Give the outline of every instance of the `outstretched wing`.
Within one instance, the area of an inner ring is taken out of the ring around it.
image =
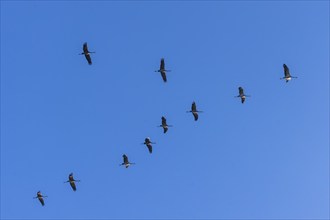
[[[161,75],[164,82],[167,82],[166,72],[165,71],[161,71]]]
[[[164,70],[165,69],[165,65],[164,58],[162,58],[161,61],[160,66],[160,70]]]
[[[74,181],[73,174],[74,173],[70,173],[69,176],[69,181]]]
[[[194,116],[194,120],[197,121],[198,119],[198,113],[196,112],[192,112],[193,116]]]
[[[283,64],[284,72],[285,77],[290,77],[290,74],[289,69],[286,64]]]
[[[39,200],[42,206],[44,206],[45,205],[43,197],[38,197]]]
[[[242,95],[244,95],[244,91],[242,87],[237,88],[239,89],[239,93],[240,97]]]
[[[74,192],[75,190],[76,192],[76,186],[74,181],[70,181],[70,184]]]
[[[128,163],[128,158],[124,153],[123,158],[124,164],[128,164],[129,162]]]
[[[191,108],[192,112],[196,112],[197,108],[196,109],[196,104],[197,103],[193,102]]]
[[[89,53],[88,53],[84,55],[86,56],[85,57],[88,62],[89,65],[93,64],[92,63],[92,61]]]
[[[163,115],[161,119],[162,119],[162,125],[165,126],[167,125],[166,120],[166,119]]]
[[[89,52],[88,49],[87,43],[84,43],[83,46],[83,51],[85,54]]]
[[[147,144],[147,146],[150,154],[151,152],[152,154],[152,145],[151,144]]]
[[[164,131],[165,134],[168,130],[168,127],[166,126],[167,127],[163,127]]]

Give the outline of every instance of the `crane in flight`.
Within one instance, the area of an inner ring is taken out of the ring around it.
[[[96,53],[94,52],[90,52],[88,49],[87,43],[84,43],[83,46],[83,52],[78,55],[85,55],[86,60],[87,60],[89,65],[93,64],[92,63],[92,62],[90,54],[92,53]]]
[[[285,79],[286,81],[286,83],[292,79],[293,78],[297,78],[299,77],[291,76],[289,69],[286,64],[283,64],[284,72],[284,77],[279,79]]]
[[[37,196],[32,198],[36,199],[37,198],[40,202],[43,207],[45,205],[44,200],[45,197],[49,197],[47,196],[43,196],[40,191],[37,192]]]
[[[243,104],[245,101],[246,97],[250,97],[250,95],[246,95],[245,96],[244,91],[242,87],[237,88],[239,89],[239,95],[234,97],[238,97],[241,98],[241,103]]]
[[[129,162],[128,158],[124,153],[123,155],[123,163],[119,165],[121,166],[123,165],[126,167],[124,168],[128,168],[131,164],[132,165],[136,164],[134,163]]]
[[[164,58],[161,58],[160,66],[159,70],[155,70],[155,72],[160,72],[163,80],[165,82],[167,82],[166,72],[170,72],[172,70],[166,70],[165,67],[165,63]]]
[[[161,121],[162,124],[157,127],[162,127],[165,134],[168,130],[168,127],[172,127],[172,125],[168,125],[166,121],[166,119],[163,115],[161,118],[162,122]]]
[[[199,117],[198,114],[198,112],[202,113],[204,111],[197,110],[196,104],[193,100],[193,102],[191,106],[191,110],[189,111],[187,111],[187,113],[191,112],[193,114],[195,122],[196,121],[197,121]]]
[[[141,143],[146,145],[148,149],[150,154],[152,153],[152,144],[157,144],[155,142],[151,142],[150,138],[149,137],[145,138],[145,139],[144,143]]]
[[[65,183],[69,182],[74,192],[75,190],[76,192],[76,186],[75,182],[80,182],[80,180],[75,180],[73,176],[73,173],[70,173],[68,179],[70,180],[63,182]]]

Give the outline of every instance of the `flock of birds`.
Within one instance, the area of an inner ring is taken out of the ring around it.
[[[160,68],[154,72],[159,72],[164,82],[167,82],[166,72],[172,71],[165,69],[165,61],[162,57],[160,63]],[[88,46],[87,43],[83,43],[83,52],[78,55],[84,55],[89,65],[92,65],[91,53],[95,53],[88,50]],[[299,78],[291,75],[288,66],[285,64],[283,64],[284,72],[284,77],[280,78],[285,80],[287,84],[292,78]],[[203,111],[197,110],[196,102],[193,102],[191,106],[191,110],[187,111],[187,113],[192,113],[195,121],[199,119],[198,113],[200,113]],[[75,180],[72,173],[70,173],[67,181],[63,183],[69,183],[73,191],[77,191],[75,182],[80,182],[80,180]],[[245,95],[243,87],[238,87],[239,93],[236,97],[241,99],[242,105],[245,101],[246,97],[250,97],[250,95]],[[163,128],[163,132],[166,133],[169,127],[172,127],[172,125],[168,125],[165,117],[163,115],[161,118],[161,125],[158,126]],[[152,153],[152,144],[155,144],[148,136],[143,143],[147,147],[150,154]],[[120,164],[120,166],[125,166],[127,169],[130,165],[134,165],[135,163],[130,162],[126,154],[123,154],[123,163]],[[48,196],[42,195],[41,191],[38,191],[35,198],[39,200],[42,206],[45,206],[44,198]]]

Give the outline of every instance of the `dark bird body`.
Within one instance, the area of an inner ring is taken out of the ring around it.
[[[145,137],[145,142],[142,144],[145,144],[147,147],[149,151],[149,153],[152,153],[152,144],[156,144],[153,142],[152,143],[149,137],[147,137],[146,139]]]
[[[284,72],[284,77],[279,79],[285,79],[286,81],[286,83],[292,79],[293,78],[297,78],[299,77],[291,76],[289,69],[286,64],[283,64]]]
[[[124,168],[128,168],[131,164],[132,165],[136,163],[130,163],[127,156],[124,154],[123,157],[123,163],[119,165],[123,165],[126,167]]]
[[[92,62],[91,58],[90,53],[96,53],[94,52],[90,52],[88,49],[87,43],[84,43],[83,46],[83,52],[79,55],[85,55],[86,60],[87,60],[89,65],[93,64],[92,63]]]
[[[76,191],[76,186],[75,182],[80,182],[80,180],[75,180],[73,176],[73,173],[70,173],[68,178],[69,180],[65,182],[63,183],[65,183],[69,182],[71,187],[72,187],[73,191]]]
[[[164,131],[165,134],[168,130],[168,127],[171,127],[171,125],[168,125],[166,121],[166,118],[163,116],[161,117],[162,123],[159,127],[162,127]]]
[[[191,106],[191,110],[186,112],[191,112],[193,115],[194,116],[194,120],[197,121],[199,117],[198,114],[198,112],[204,112],[202,111],[198,111],[196,105],[196,104],[194,101]]]
[[[160,72],[163,80],[165,82],[167,82],[166,72],[170,72],[170,70],[166,70],[165,67],[165,62],[163,57],[161,60],[161,61],[159,70],[154,71],[156,72]]]
[[[43,196],[39,190],[37,193],[37,196],[33,198],[37,198],[40,202],[43,207],[45,205],[43,197],[44,198],[48,196]]]
[[[238,88],[239,92],[239,95],[235,97],[240,97],[241,99],[241,100],[242,105],[245,101],[246,97],[251,97],[249,95],[245,95],[244,92],[243,88],[241,87]]]

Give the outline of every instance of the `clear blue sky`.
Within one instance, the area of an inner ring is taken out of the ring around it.
[[[329,1],[323,1],[233,1],[154,1],[126,2],[112,1],[1,1],[1,218],[5,219],[164,218],[243,218],[329,219]],[[164,84],[159,73],[155,73],[161,57],[165,58],[167,68],[173,70],[167,75],[168,83]],[[83,42],[87,42],[92,53],[93,65],[89,66],[83,56],[79,56]],[[192,101],[196,101],[198,108],[204,111],[197,122],[188,114]],[[278,78],[283,77],[283,62],[289,66],[291,74],[300,77],[287,83]],[[82,182],[78,183],[74,193],[68,184],[63,184],[71,171]],[[173,126],[165,135],[159,126],[163,114]],[[148,135],[156,143],[152,154],[141,144]],[[240,85],[250,96],[243,105],[236,97]],[[135,165],[127,169],[119,166],[124,152]],[[47,196],[44,208],[33,198],[38,190]]]

